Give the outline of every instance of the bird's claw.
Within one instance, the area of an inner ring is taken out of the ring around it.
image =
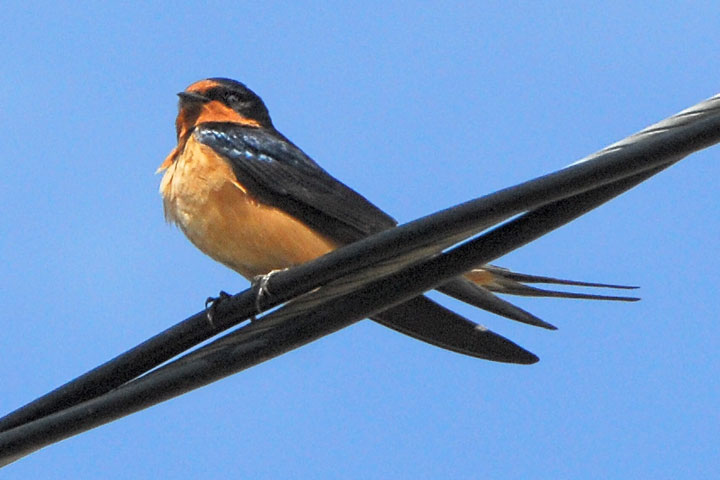
[[[272,276],[281,270],[275,269],[264,275],[255,276],[252,282],[252,288],[256,295],[255,304],[257,313],[260,313],[263,309],[264,299],[272,297],[272,293],[269,288],[269,282]]]
[[[218,304],[222,303],[222,302],[231,297],[231,295],[224,291],[220,291],[217,297],[208,297],[205,302],[206,315],[207,319],[211,326],[215,327],[214,318]]]

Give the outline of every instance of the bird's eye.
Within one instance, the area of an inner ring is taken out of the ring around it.
[[[228,104],[233,104],[238,102],[239,101],[239,97],[235,94],[231,93],[226,95],[225,99]]]

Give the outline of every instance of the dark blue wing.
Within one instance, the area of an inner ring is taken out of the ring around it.
[[[359,194],[330,175],[302,151],[279,133],[231,123],[205,123],[197,126],[193,134],[198,141],[208,146],[228,160],[239,182],[261,202],[278,208],[289,213],[323,234],[343,244],[349,243],[394,226],[396,221]]]

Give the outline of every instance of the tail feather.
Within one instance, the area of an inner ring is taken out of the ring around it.
[[[525,274],[514,272],[504,268],[491,265],[487,265],[481,269],[489,272],[497,277],[518,282],[529,283],[539,283],[564,285],[590,287],[620,289],[638,289],[638,286],[633,286],[579,281],[543,276]]]
[[[635,289],[639,287],[631,286],[578,281],[518,273],[499,267],[488,265],[481,268],[475,269],[465,275],[472,282],[493,292],[522,296],[566,298],[633,302],[641,299],[636,297],[594,294],[545,289],[529,286],[524,283],[541,283],[598,288],[629,289]]]
[[[557,330],[555,326],[542,320],[534,315],[496,296],[488,290],[462,278],[457,278],[437,288],[438,291],[469,304],[482,309],[515,321],[552,330]]]
[[[616,296],[608,295],[591,294],[575,292],[568,292],[543,289],[529,286],[518,283],[514,285],[504,285],[500,287],[488,287],[488,289],[494,292],[521,296],[544,297],[564,298],[597,300],[618,301],[632,302],[641,300],[639,297]]]

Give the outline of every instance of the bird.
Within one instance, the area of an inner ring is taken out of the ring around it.
[[[195,82],[179,93],[178,114],[175,121],[177,144],[156,171],[162,175],[160,187],[166,221],[175,224],[199,250],[251,281],[312,260],[343,246],[396,226],[396,220],[357,192],[334,177],[276,129],[264,101],[243,83],[228,78],[214,77]],[[513,342],[482,327],[476,330],[484,334],[478,339],[463,339],[459,331],[476,332],[466,328],[469,321],[424,296],[419,296],[395,308],[372,315],[373,320],[426,342],[461,353],[493,361],[527,364],[536,362],[539,358]],[[541,289],[526,284],[541,283],[578,286],[628,289],[637,287],[578,281],[518,273],[492,265],[482,265],[438,287],[440,291],[476,306],[511,319],[549,329],[557,328],[499,297],[493,293],[571,298],[634,301],[636,297],[591,294]],[[449,334],[454,325],[460,330]]]

